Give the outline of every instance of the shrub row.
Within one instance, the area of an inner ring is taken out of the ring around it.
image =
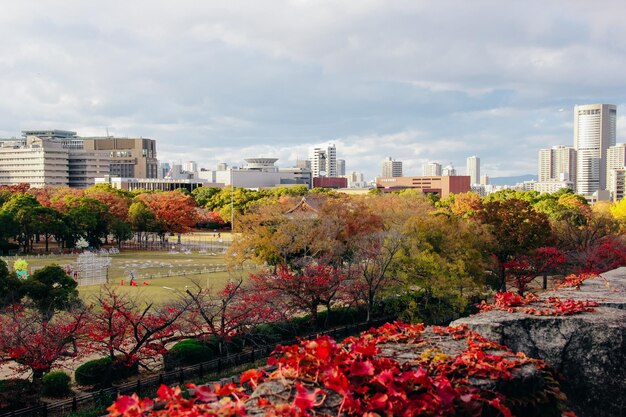
[[[113,360],[109,357],[102,358],[89,361],[79,366],[75,371],[75,380],[80,385],[100,387],[105,387],[110,385],[114,382],[138,374],[138,365],[127,366],[122,360]]]

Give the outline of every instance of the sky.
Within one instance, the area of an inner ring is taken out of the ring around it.
[[[296,159],[305,159],[311,146],[335,143],[338,157],[346,160],[346,171],[362,171],[368,180],[379,174],[382,159],[389,156],[404,163],[404,175],[421,175],[421,164],[432,161],[453,165],[463,175],[467,156],[481,157],[481,172],[493,177],[536,173],[538,149],[573,142],[573,109],[575,104],[607,103],[618,105],[617,142],[626,142],[626,1],[586,1],[378,0],[256,0],[252,1],[70,0],[3,0],[0,5],[0,137],[13,137],[28,129],[61,129],[77,131],[80,136],[107,135],[155,138],[159,160],[174,162],[196,161],[201,168],[214,169],[219,161],[241,166],[247,157],[276,157],[278,167],[294,166]]]

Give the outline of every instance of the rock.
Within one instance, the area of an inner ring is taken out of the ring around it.
[[[544,360],[564,377],[560,384],[567,395],[575,412],[583,417],[625,416],[626,410],[626,268],[619,268],[583,282],[579,289],[567,288],[544,293],[541,298],[555,296],[562,299],[589,300],[600,304],[595,311],[566,316],[534,316],[497,310],[482,313],[455,321],[452,325],[465,324],[486,338],[507,346],[515,351],[521,351],[531,357]]]

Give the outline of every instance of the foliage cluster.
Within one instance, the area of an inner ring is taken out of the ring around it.
[[[486,340],[465,328],[435,328],[433,332],[464,341],[468,347],[458,354],[449,355],[439,351],[424,350],[421,356],[409,363],[403,363],[392,357],[381,356],[381,345],[391,343],[409,344],[416,348],[425,343],[424,326],[397,323],[386,325],[338,343],[328,336],[290,346],[278,346],[268,364],[278,366],[269,376],[264,370],[249,370],[242,374],[240,380],[241,385],[187,386],[193,397],[187,398],[180,388],[160,387],[156,400],[140,399],[137,395],[120,397],[109,409],[111,417],[138,415],[161,416],[190,416],[194,415],[223,416],[246,415],[250,412],[276,416],[345,415],[375,416],[380,415],[468,416],[527,415],[531,410],[545,416],[561,416],[565,398],[550,372],[542,362],[511,352],[505,347]],[[538,392],[532,393],[521,390],[506,395],[490,386],[503,386],[502,382],[511,380],[516,370],[529,365],[535,367],[541,375]],[[247,394],[246,386],[255,387],[264,382],[272,382],[283,389],[267,389],[252,395]],[[483,379],[492,384],[473,384],[469,382]],[[493,351],[504,352],[497,355]]]

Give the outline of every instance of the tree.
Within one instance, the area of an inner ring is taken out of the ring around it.
[[[65,231],[65,224],[62,215],[55,210],[49,207],[42,207],[44,206],[34,208],[33,216],[35,224],[34,229],[37,234],[44,236],[45,244],[45,251],[49,252],[49,241],[52,236],[62,236]]]
[[[19,303],[23,295],[22,283],[15,273],[9,271],[7,264],[4,261],[0,260],[0,309],[10,305]]]
[[[202,336],[214,336],[218,342],[219,350],[222,355],[228,352],[228,344],[233,336],[242,334],[253,325],[267,322],[270,314],[266,306],[262,306],[254,302],[254,297],[250,297],[250,290],[243,283],[243,279],[230,281],[221,291],[216,292],[209,288],[203,288],[196,284],[195,288],[186,290],[191,312],[190,321],[195,334]]]
[[[536,249],[527,254],[521,255],[508,261],[504,265],[508,273],[513,279],[512,285],[518,290],[518,294],[522,296],[528,290],[528,285],[538,276],[544,274],[544,288],[546,287],[547,273],[554,271],[566,262],[566,257],[561,251],[553,247],[545,247]]]
[[[91,341],[92,348],[108,355],[114,361],[122,360],[127,366],[138,365],[149,369],[149,361],[154,360],[155,355],[164,354],[166,344],[186,337],[180,326],[181,317],[188,307],[187,303],[175,306],[171,305],[157,306],[153,303],[148,303],[141,305],[135,300],[119,293],[109,287],[104,287],[96,299],[94,312],[90,319],[88,334]]]
[[[107,207],[108,211],[115,219],[123,221],[127,219],[129,207],[131,203],[131,199],[130,197],[120,193],[120,190],[115,190],[108,184],[99,184],[88,188],[84,192],[86,197],[99,201]]]
[[[34,196],[27,194],[16,194],[7,202],[2,207],[3,211],[9,213],[13,218],[17,226],[18,233],[17,238],[18,242],[23,246],[23,250],[27,252],[32,248],[32,244],[36,233],[36,227],[34,215],[34,209],[41,206]]]
[[[77,304],[79,300],[78,297],[77,282],[66,274],[66,272],[59,265],[50,265],[34,272],[23,284],[24,293],[30,298],[38,311],[48,320],[59,310],[66,310]]]
[[[33,373],[33,382],[38,382],[45,373],[49,372],[54,364],[64,358],[76,356],[82,344],[87,314],[87,310],[83,308],[71,310],[56,316],[52,320],[45,316],[35,311],[27,309],[20,305],[14,305],[0,316],[0,362],[6,363],[14,360],[23,369],[30,369]]]
[[[482,210],[477,215],[478,220],[488,226],[490,232],[494,237],[492,242],[491,251],[498,261],[499,269],[500,291],[506,291],[506,263],[516,256],[549,243],[552,237],[550,224],[546,215],[536,211],[528,201],[512,198],[502,200],[492,199],[492,201],[484,202]]]
[[[184,233],[190,230],[196,224],[195,210],[196,204],[194,198],[177,191],[170,192],[160,192],[141,194],[136,198],[147,206],[154,215],[161,237],[163,238],[165,233]]]
[[[319,263],[313,263],[306,266],[297,272],[290,271],[287,265],[280,265],[275,273],[265,272],[251,275],[254,291],[261,294],[265,294],[269,297],[280,297],[288,308],[295,310],[301,313],[308,313],[312,324],[316,326],[319,307],[325,306],[328,312],[327,320],[334,305],[338,302],[340,293],[345,290],[343,286],[346,280],[346,275],[339,269],[330,265]]]
[[[129,208],[128,216],[128,220],[132,230],[137,233],[140,241],[142,240],[142,234],[145,234],[153,229],[153,225],[155,221],[155,215],[142,201],[134,201]]]
[[[115,218],[112,222],[111,227],[111,232],[114,238],[117,243],[118,248],[122,248],[121,247],[122,242],[131,239],[133,235],[131,227],[127,222]]]

